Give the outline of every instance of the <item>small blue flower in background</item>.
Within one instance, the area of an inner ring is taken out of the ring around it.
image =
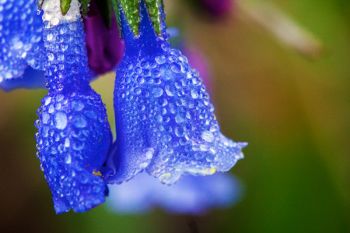
[[[101,175],[101,170],[112,142],[111,134],[105,108],[99,95],[93,91],[89,85],[91,74],[88,66],[85,39],[78,1],[73,1],[70,9],[66,16],[60,15],[59,1],[46,0],[43,4],[45,25],[44,32],[44,42],[47,53],[47,61],[45,77],[49,93],[44,98],[38,112],[39,119],[37,123],[38,132],[37,137],[38,156],[47,181],[50,187],[54,202],[54,206],[57,213],[64,213],[72,209],[76,212],[84,212],[104,202],[108,191],[107,187]]]
[[[203,214],[214,208],[224,208],[232,205],[239,201],[241,194],[241,190],[240,183],[234,177],[227,174],[217,174],[210,176],[184,176],[174,185],[169,186],[161,184],[154,178],[146,174],[141,173],[129,182],[118,185],[110,185],[110,194],[107,203],[110,209],[120,214],[138,214],[148,212],[155,208],[161,208],[170,213],[181,214]]]
[[[179,50],[171,48],[166,39],[164,21],[163,25],[163,35],[156,35],[146,9],[144,1],[141,1],[141,12],[140,35],[135,37],[127,22],[122,8],[120,7],[121,22],[125,45],[125,54],[117,70],[117,77],[115,85],[115,107],[117,139],[112,152],[109,162],[112,172],[106,174],[109,182],[120,183],[128,180],[143,171],[157,178],[163,183],[171,184],[177,181],[183,174],[200,175],[211,175],[215,173],[228,171],[239,159],[243,158],[242,149],[247,143],[236,143],[222,135],[217,121],[214,114],[214,108],[210,101],[209,96],[197,72],[189,66],[187,58],[183,56]]]
[[[8,91],[14,88],[33,88],[42,86],[44,77],[43,72],[45,60],[45,56],[42,38],[42,32],[43,24],[40,16],[37,12],[37,0],[7,0],[0,2],[0,88]]]

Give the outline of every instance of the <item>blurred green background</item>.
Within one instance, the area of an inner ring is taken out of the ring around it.
[[[239,7],[235,8],[232,15],[220,21],[208,19],[187,5],[180,6],[184,1],[168,1],[170,21],[183,27],[187,41],[200,49],[207,57],[212,69],[213,95],[218,118],[225,133],[236,140],[250,142],[245,151],[246,158],[238,163],[231,171],[245,184],[244,197],[237,205],[229,209],[216,210],[205,216],[173,216],[158,210],[146,215],[134,216],[111,213],[104,205],[84,214],[69,214],[58,216],[54,214],[49,190],[45,182],[35,155],[34,124],[37,109],[46,91],[16,91],[9,94],[0,91],[0,207],[0,232],[29,232],[140,233],[180,233],[184,232],[229,233],[305,233],[350,233],[350,38],[350,0],[261,0],[262,3],[272,3],[295,21],[298,25],[311,33],[322,45],[322,51],[315,56],[309,56],[296,51],[293,47],[287,46],[267,30],[253,20]],[[113,122],[112,97],[114,77],[108,74],[94,83],[94,87],[101,93],[109,109],[109,117]]]

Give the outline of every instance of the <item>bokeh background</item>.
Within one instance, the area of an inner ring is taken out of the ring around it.
[[[216,106],[216,112],[225,133],[236,140],[250,142],[245,151],[246,158],[238,163],[231,171],[243,182],[244,192],[242,200],[232,208],[217,210],[202,216],[187,216],[173,215],[157,210],[145,215],[123,215],[112,213],[104,205],[84,214],[67,214],[57,217],[53,211],[49,189],[45,182],[35,155],[34,123],[41,98],[45,95],[45,90],[29,91],[21,90],[10,93],[0,92],[0,232],[131,233],[183,233],[232,233],[314,233],[350,233],[350,0],[252,0],[252,5],[247,4],[248,0],[241,0],[233,6],[232,13],[221,19],[211,17],[189,4],[189,0],[167,0],[167,5],[170,24],[181,29],[187,42],[200,50],[207,58],[211,69],[213,100]],[[114,76],[110,74],[102,77],[93,84],[106,102],[112,125],[113,121],[112,99]],[[267,3],[279,12],[277,18],[269,18],[269,10],[264,17],[258,17]],[[295,27],[300,28],[302,37],[291,43],[287,43],[290,38],[295,39],[290,31]],[[293,26],[277,23],[283,21],[286,16]],[[276,30],[284,35],[277,37]]]

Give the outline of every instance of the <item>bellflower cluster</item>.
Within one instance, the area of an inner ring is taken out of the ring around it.
[[[112,136],[105,108],[100,96],[91,88],[89,83],[95,76],[109,71],[115,67],[122,55],[123,43],[117,38],[118,34],[114,20],[111,27],[105,27],[98,12],[91,11],[85,21],[85,33],[78,0],[71,0],[69,10],[63,15],[59,0],[43,0],[42,12],[38,13],[35,0],[2,0],[0,4],[0,87],[5,90],[24,87],[45,87],[48,91],[38,111],[37,130],[37,154],[47,182],[50,187],[56,212],[63,213],[72,210],[76,212],[84,212],[104,202],[108,192],[108,185],[115,194],[123,190],[114,184],[120,184],[136,178],[123,186],[137,184],[141,180],[147,180],[139,190],[140,197],[150,195],[149,189],[154,186],[161,198],[145,201],[145,205],[164,207],[170,211],[195,213],[231,200],[230,182],[226,176],[216,175],[206,181],[202,176],[227,171],[243,156],[241,149],[247,144],[233,142],[221,134],[209,96],[197,72],[191,68],[186,57],[178,50],[170,47],[165,29],[163,6],[158,3],[160,31],[156,30],[155,17],[148,9],[150,2],[142,0],[138,1],[140,21],[135,34],[135,25],[130,23],[129,16],[119,0],[118,9],[125,46],[125,51],[117,70],[117,77],[115,85],[116,141],[112,144]],[[157,184],[151,176],[155,177],[163,183],[172,184],[179,180],[178,184],[171,188]],[[225,188],[215,186],[214,183],[223,183]],[[95,8],[96,2],[92,1],[91,7]],[[182,208],[175,203],[185,203]],[[213,199],[204,198],[210,194]],[[174,199],[174,193],[180,194]]]

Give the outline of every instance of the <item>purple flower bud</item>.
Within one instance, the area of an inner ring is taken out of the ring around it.
[[[120,60],[123,54],[124,48],[123,42],[120,38],[118,29],[114,14],[109,26],[107,26],[97,5],[97,1],[92,1],[91,3],[90,10],[88,16],[84,20],[86,36],[86,42],[88,54],[89,65],[92,71],[97,75],[103,74],[110,71],[114,69]]]
[[[200,3],[204,9],[205,9],[211,14],[214,16],[221,17],[226,15],[231,11],[233,3],[233,0],[195,0],[199,2],[201,2]]]

